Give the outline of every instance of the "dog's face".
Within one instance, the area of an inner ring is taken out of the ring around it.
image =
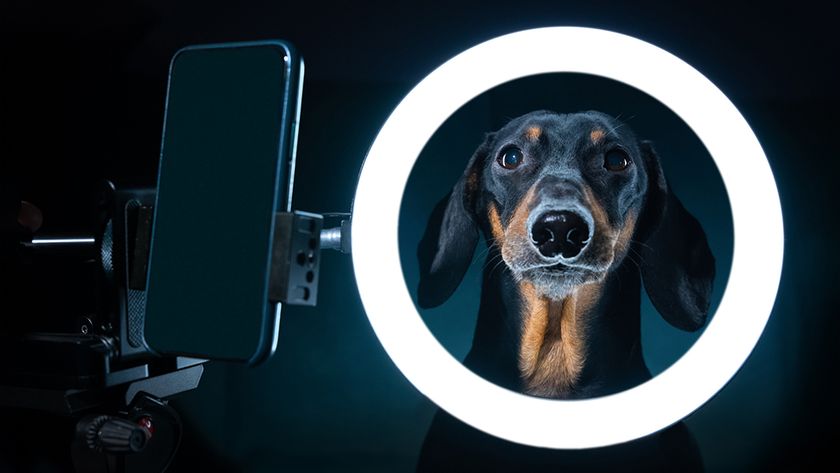
[[[517,281],[529,283],[541,297],[560,300],[581,285],[599,281],[625,261],[630,251],[639,269],[646,291],[662,316],[676,327],[692,331],[703,325],[708,311],[714,272],[714,260],[699,222],[685,208],[669,188],[657,156],[650,142],[639,140],[626,125],[601,112],[567,114],[539,111],[516,118],[494,133],[489,133],[471,158],[460,180],[433,211],[418,249],[421,275],[417,301],[422,308],[439,305],[454,292],[470,265],[480,232],[498,249],[506,267]]]
[[[648,180],[638,141],[629,128],[607,115],[597,112],[562,115],[545,112],[534,112],[511,121],[488,139],[486,158],[473,164],[473,185],[481,187],[467,190],[478,199],[474,202],[477,216],[494,244],[498,245],[504,262],[518,280],[530,281],[539,294],[555,299],[562,298],[579,285],[600,280],[621,262],[628,250],[644,200]]]

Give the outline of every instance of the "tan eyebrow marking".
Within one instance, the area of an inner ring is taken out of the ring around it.
[[[590,138],[593,144],[597,144],[599,142],[604,138],[605,134],[604,130],[600,129],[593,129],[590,134]]]
[[[537,126],[532,126],[527,129],[525,134],[526,138],[532,141],[537,141],[541,137],[542,131],[541,127]]]

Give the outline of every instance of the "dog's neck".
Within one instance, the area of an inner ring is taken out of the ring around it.
[[[641,283],[637,268],[630,263],[624,263],[601,282],[581,286],[562,300],[553,300],[540,296],[530,284],[517,281],[506,267],[495,264],[500,256],[491,247],[485,269],[480,309],[472,348],[465,361],[466,365],[480,375],[507,388],[543,397],[558,398],[580,398],[610,394],[636,385],[651,377],[642,358],[640,346],[640,295]]]
[[[578,382],[582,372],[587,354],[587,319],[594,306],[598,303],[603,284],[599,282],[580,286],[563,299],[554,299],[538,294],[532,283],[522,280],[519,284],[519,293],[522,309],[521,315],[522,325],[519,347],[518,364],[525,391],[531,394],[543,397],[567,397]]]

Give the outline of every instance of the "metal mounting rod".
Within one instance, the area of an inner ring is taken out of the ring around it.
[[[320,235],[320,245],[322,249],[330,249],[342,252],[343,253],[350,253],[351,249],[350,240],[350,220],[343,220],[340,226],[321,230]]]

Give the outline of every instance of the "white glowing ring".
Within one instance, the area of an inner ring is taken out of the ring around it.
[[[779,199],[773,175],[760,144],[744,118],[722,92],[702,74],[672,54],[639,39],[607,31],[573,27],[555,27],[523,31],[492,39],[457,55],[427,76],[403,99],[385,123],[368,152],[358,183],[353,210],[352,251],[356,280],[367,315],[376,334],[391,359],[414,386],[429,399],[459,419],[483,431],[514,442],[542,447],[573,449],[611,445],[646,436],[683,419],[716,394],[737,372],[759,339],[774,304],[782,266],[783,226]],[[534,398],[498,387],[468,370],[442,347],[419,316],[404,282],[398,247],[398,221],[402,195],[413,164],[429,139],[451,114],[477,95],[508,81],[536,74],[565,72],[591,74],[621,81],[659,100],[685,121],[704,143],[721,173],[731,203],[735,237],[733,261],[727,287],[715,316],[691,349],[667,370],[641,385],[614,395],[587,400],[563,401]]]

